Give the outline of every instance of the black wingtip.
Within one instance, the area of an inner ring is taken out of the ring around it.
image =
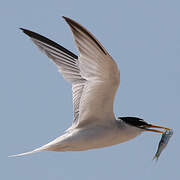
[[[78,31],[75,29],[78,29],[85,34],[91,39],[93,40],[91,41],[95,41],[94,42],[106,56],[107,52],[106,51],[104,48],[98,40],[84,27],[77,22],[70,18],[63,16],[62,16],[70,27],[72,31]]]
[[[73,23],[79,24],[78,23],[71,19],[67,17],[63,16],[62,17],[71,27],[72,22]]]
[[[69,18],[65,16],[62,16],[63,19],[68,20]]]
[[[24,32],[25,31],[27,30],[23,28],[19,28],[20,30]]]
[[[52,46],[66,53],[67,54],[68,54],[73,57],[73,58],[78,59],[78,56],[77,56],[73,53],[57,43],[39,34],[29,30],[22,28],[19,29],[21,30],[27,35],[31,38],[35,39],[47,44]]]
[[[74,20],[68,17],[62,16],[63,18],[72,29],[74,29],[74,27],[79,27],[80,29],[84,29],[85,31],[85,28],[77,22]],[[86,31],[87,31],[87,30],[86,29]]]
[[[29,30],[22,28],[18,28],[21,30],[27,35],[31,37],[34,35],[32,34],[36,34],[35,33]]]
[[[22,28],[19,28],[21,31],[25,33],[26,29]]]

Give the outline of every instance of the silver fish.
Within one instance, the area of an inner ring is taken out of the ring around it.
[[[162,135],[161,139],[159,143],[157,151],[154,157],[153,156],[153,160],[156,159],[156,161],[157,161],[161,153],[167,145],[169,141],[169,140],[173,134],[173,130],[171,128],[170,130],[166,130]]]

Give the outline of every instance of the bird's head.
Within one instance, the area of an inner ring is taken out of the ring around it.
[[[147,131],[155,132],[160,133],[162,133],[165,132],[157,129],[171,130],[169,128],[155,125],[147,123],[147,122],[140,118],[136,117],[118,117],[118,119],[123,121],[125,123],[131,126],[142,129],[142,130]]]

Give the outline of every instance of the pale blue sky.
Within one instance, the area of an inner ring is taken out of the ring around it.
[[[1,124],[0,128],[1,150],[1,168],[0,179],[30,180],[34,179],[53,180],[92,180],[101,179],[105,180],[114,179],[139,179],[145,180],[160,179],[167,180],[180,178],[179,168],[180,136],[180,53],[180,0],[155,0],[147,1],[143,0],[103,1],[92,0],[88,1],[80,0],[59,0],[45,1],[41,0],[17,1],[3,0],[0,4],[1,31],[0,38],[1,49],[0,58],[0,114]],[[152,160],[161,136],[151,133],[145,133],[133,140],[122,144],[107,148],[80,152],[67,152],[63,153],[49,152],[43,152],[18,158],[7,158],[8,155],[29,151],[46,143],[58,136],[71,125],[72,119],[71,86],[63,80],[54,64],[34,46],[32,42],[18,28],[23,27],[37,32],[57,42],[77,54],[70,29],[61,16],[72,17],[95,35],[117,62],[121,72],[121,82],[116,97],[114,111],[117,116],[138,116],[151,123],[170,127],[174,129],[174,135],[156,165]]]

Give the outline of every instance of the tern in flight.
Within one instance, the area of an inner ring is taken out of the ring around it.
[[[101,44],[91,33],[78,23],[71,19],[66,17],[63,17],[70,27],[78,50],[80,53],[79,57],[60,45],[39,34],[26,29],[20,28],[24,33],[30,37],[30,38],[40,50],[46,54],[57,66],[64,79],[72,84],[73,117],[73,121],[72,126],[65,131],[64,134],[45,145],[32,151],[12,156],[20,156],[42,151],[55,151],[59,152],[70,151],[81,151],[85,150],[105,147],[115,145],[132,139],[141,134],[142,132],[147,131],[162,133],[164,133],[156,128],[166,129],[170,129],[165,127],[150,124],[144,121],[143,119],[135,117],[120,117],[116,118],[113,111],[113,104],[115,95],[120,82],[120,73],[116,63],[106,50]]]

